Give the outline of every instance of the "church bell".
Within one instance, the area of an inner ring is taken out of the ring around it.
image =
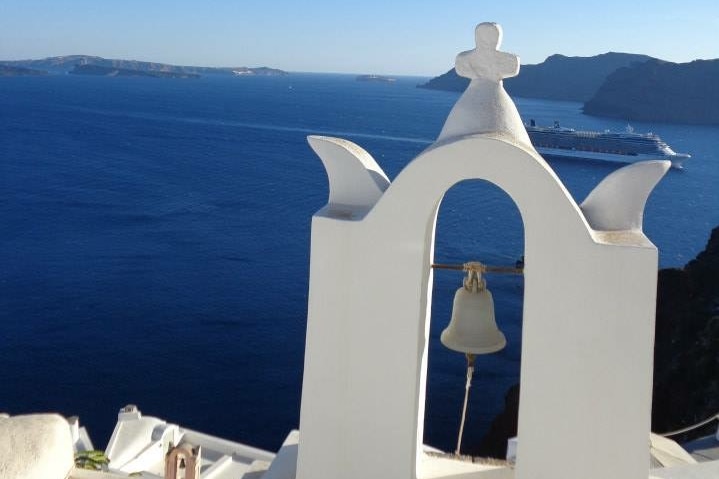
[[[481,270],[470,268],[462,286],[457,291],[454,298],[451,321],[441,334],[441,341],[444,346],[455,351],[470,354],[487,354],[499,351],[505,347],[506,339],[503,333],[498,329],[495,318],[493,297],[486,287],[486,282],[481,276]]]

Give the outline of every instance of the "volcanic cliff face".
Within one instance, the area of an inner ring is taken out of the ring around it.
[[[652,416],[652,431],[659,433],[667,432],[694,424],[719,412],[719,227],[715,227],[705,249],[682,269],[663,269],[659,271],[656,322],[654,381]],[[477,456],[504,457],[508,438],[516,436],[519,399],[519,383],[509,389],[505,397],[505,408],[493,421],[488,432],[479,444],[469,444],[464,452]],[[703,436],[715,430],[717,423],[712,423],[705,428],[673,438],[681,441]]]
[[[644,121],[673,122],[691,124],[719,124],[719,88],[716,83],[719,78],[719,60],[700,60],[680,64],[653,60],[619,69],[609,75],[593,97],[585,103],[583,110],[586,114],[619,118],[630,120]]]
[[[682,269],[666,269],[659,272],[656,330],[654,388],[652,418],[653,431],[665,432],[696,423],[719,411],[719,226],[713,230],[705,250]]]

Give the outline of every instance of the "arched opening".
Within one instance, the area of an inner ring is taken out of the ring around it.
[[[507,339],[507,346],[499,352],[477,356],[462,440],[461,454],[505,459],[507,434],[516,433],[517,411],[511,408],[505,412],[505,395],[519,382],[524,281],[522,275],[486,273],[485,278],[494,300],[497,324]],[[448,190],[440,204],[436,226],[434,264],[462,264],[469,261],[479,261],[488,265],[514,267],[524,255],[524,226],[517,206],[507,193],[492,183],[484,180],[466,180],[458,183]],[[467,363],[463,354],[447,349],[440,341],[441,332],[449,323],[455,291],[461,286],[464,274],[460,271],[434,269],[430,334],[428,349],[428,368],[426,402],[424,424],[424,443],[448,452],[455,451],[463,402]],[[492,421],[502,415],[489,437]]]

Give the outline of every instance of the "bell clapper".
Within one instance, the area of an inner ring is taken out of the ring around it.
[[[457,447],[455,453],[456,457],[460,455],[460,451],[467,408],[468,402],[469,392],[474,371],[475,358],[476,358],[475,354],[470,353],[466,353],[467,365],[467,370],[465,390],[465,394],[460,425],[458,436]]]

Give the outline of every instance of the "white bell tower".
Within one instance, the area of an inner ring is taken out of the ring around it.
[[[324,163],[330,182],[329,202],[313,216],[308,317],[297,470],[298,479],[382,479],[515,477],[519,479],[636,479],[648,477],[653,340],[658,252],[640,229],[645,199],[669,167],[669,162],[646,162],[620,169],[601,182],[580,207],[550,167],[532,147],[513,103],[503,88],[501,79],[518,74],[519,58],[500,51],[501,29],[497,24],[483,23],[475,31],[476,48],[457,56],[457,72],[473,80],[452,111],[437,141],[411,162],[391,184],[370,154],[347,140],[311,136],[308,141]],[[505,190],[521,212],[525,234],[525,277],[518,451],[516,469],[482,466],[426,456],[422,448],[435,219],[445,191],[464,179],[485,179]]]

